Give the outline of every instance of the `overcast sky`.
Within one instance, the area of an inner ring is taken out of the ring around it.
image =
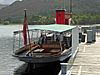
[[[15,1],[17,0],[0,0],[0,4],[10,4],[14,2]]]

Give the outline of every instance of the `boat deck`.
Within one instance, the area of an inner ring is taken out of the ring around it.
[[[78,54],[77,54],[73,65],[74,65],[72,69],[72,74],[70,75],[100,75],[100,33],[97,33],[96,40],[96,41],[97,42],[88,44],[86,43],[81,43],[79,46],[79,50]]]

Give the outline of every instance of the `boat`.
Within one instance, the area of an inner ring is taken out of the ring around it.
[[[14,31],[14,52],[13,56],[17,58],[21,61],[23,61],[29,63],[46,63],[55,62],[57,61],[62,62],[68,58],[68,57],[72,56],[74,49],[75,49],[73,43],[72,45],[73,41],[74,35],[76,38],[77,34],[76,35],[72,33],[73,31],[73,30],[77,29],[76,26],[65,25],[61,24],[52,24],[50,25],[35,25],[31,26],[30,30],[27,30],[31,33],[30,37],[31,35],[31,42],[26,45],[22,45],[21,47],[21,44],[23,44],[22,41],[23,40],[21,36],[21,33],[24,31]],[[20,46],[17,50],[15,50],[16,48],[15,49],[16,43],[16,37],[17,39],[17,45]],[[20,39],[18,42],[18,40],[20,37]],[[19,35],[19,37],[18,39],[18,35]]]
[[[25,68],[25,72],[22,73],[22,75],[42,75],[40,74],[47,75],[58,75],[59,72],[61,68],[60,62],[61,63],[69,62],[68,61],[71,56],[72,60],[71,62],[73,62],[75,56],[78,50],[79,38],[79,32],[77,26],[67,25],[64,24],[70,24],[69,19],[70,19],[69,17],[67,18],[64,17],[65,13],[65,10],[57,10],[56,13],[56,24],[44,25],[31,25],[28,29],[28,24],[26,14],[26,9],[25,12],[25,16],[24,21],[23,30],[14,31],[13,34],[13,56],[15,57],[21,61],[25,62],[27,64],[27,68]],[[67,14],[70,15],[72,14]]]

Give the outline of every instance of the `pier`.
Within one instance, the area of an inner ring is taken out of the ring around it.
[[[79,48],[79,50],[74,61],[72,68],[70,71],[71,71],[71,75],[100,75],[100,33],[97,33],[96,36],[96,42],[92,43],[85,43],[87,42],[83,43],[80,43]]]

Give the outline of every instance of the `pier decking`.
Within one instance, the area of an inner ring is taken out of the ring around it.
[[[77,55],[76,56],[73,66],[71,75],[100,75],[100,34],[98,33],[97,32],[96,41],[95,43],[87,43],[89,44],[85,43],[81,43],[79,46],[79,51]]]

